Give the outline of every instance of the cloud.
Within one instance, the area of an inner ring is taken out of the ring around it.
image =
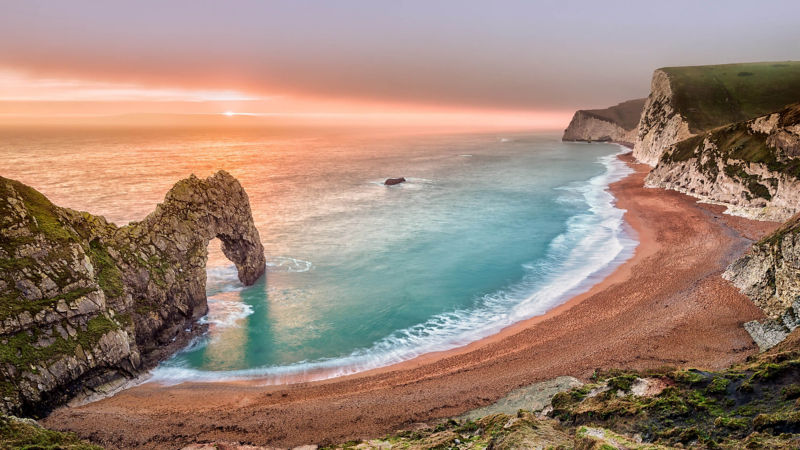
[[[27,75],[22,72],[7,69],[0,71],[0,101],[49,101],[94,102],[152,101],[165,102],[241,101],[256,100],[266,100],[267,98],[234,91],[197,90],[173,88],[156,88],[130,83],[118,83],[65,78],[41,78]]]

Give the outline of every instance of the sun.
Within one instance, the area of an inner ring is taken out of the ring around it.
[[[236,113],[229,111],[224,113],[223,114],[230,117],[234,115]]]

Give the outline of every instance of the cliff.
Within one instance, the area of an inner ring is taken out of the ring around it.
[[[794,104],[774,113],[750,120],[721,127],[709,132],[702,133],[666,148],[660,159],[645,181],[647,187],[659,187],[676,190],[710,201],[726,205],[734,212],[745,216],[764,220],[785,221],[800,211],[800,104]]]
[[[744,121],[776,111],[791,103],[800,102],[800,62],[767,62],[757,63],[662,68],[655,71],[651,83],[651,93],[645,102],[634,147],[634,157],[653,166],[657,164],[664,150],[682,140],[731,123]]]
[[[586,110],[577,111],[563,135],[562,141],[595,141],[608,142],[612,141],[632,145],[636,141],[638,124],[646,99],[639,99],[625,102],[606,109]]]
[[[767,319],[762,322],[755,321],[746,323],[745,327],[762,350],[768,349],[784,340],[800,323],[800,235],[800,214],[793,217],[774,232],[755,244],[746,255],[732,263],[722,276],[729,280],[766,313]]]
[[[207,246],[211,239],[220,238],[223,252],[238,268],[239,280],[252,285],[265,271],[265,256],[251,212],[247,195],[237,180],[223,170],[204,180],[192,176],[175,184],[155,211],[141,221],[120,228],[101,217],[56,206],[37,191],[21,183],[0,177],[0,370],[0,388],[3,392],[1,412],[28,415],[42,415],[58,405],[114,390],[156,364],[202,330],[194,322],[208,312],[205,290]]]

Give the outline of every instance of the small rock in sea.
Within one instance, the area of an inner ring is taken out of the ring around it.
[[[384,185],[388,186],[395,185],[405,182],[407,180],[406,179],[402,177],[400,178],[393,178],[387,179],[384,184]]]

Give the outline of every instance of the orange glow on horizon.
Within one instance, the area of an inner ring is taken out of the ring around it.
[[[274,124],[291,124],[340,126],[463,127],[486,129],[563,129],[571,119],[572,111],[498,111],[448,107],[428,104],[416,105],[367,101],[361,99],[317,98],[283,95],[259,95],[234,90],[191,90],[172,87],[152,87],[134,84],[99,82],[90,80],[30,77],[21,72],[0,69],[0,124],[93,124],[138,125],[179,123],[185,125],[213,125],[223,118],[229,119],[218,123],[225,125],[256,126]]]

